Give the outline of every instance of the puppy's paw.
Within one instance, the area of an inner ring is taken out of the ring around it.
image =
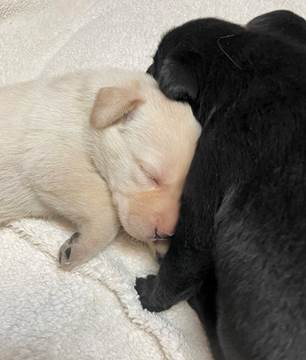
[[[148,310],[151,312],[159,312],[167,309],[171,306],[169,306],[156,296],[157,292],[157,277],[154,275],[150,275],[145,278],[137,278],[135,288],[139,295],[139,299],[141,303],[143,308]]]
[[[86,257],[86,252],[84,248],[79,240],[80,234],[76,232],[65,242],[64,242],[59,251],[59,263],[61,268],[68,271],[73,269],[76,266],[81,264],[85,261]]]

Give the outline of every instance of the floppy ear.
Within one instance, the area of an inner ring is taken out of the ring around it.
[[[161,66],[160,70],[157,74],[156,79],[159,84],[160,88],[165,94],[165,95],[174,100],[192,101],[196,99],[199,89],[198,77],[197,74],[200,69],[200,56],[194,52],[188,51],[175,51],[167,57],[166,57]]]
[[[97,129],[101,129],[110,126],[118,121],[123,118],[123,116],[131,112],[138,106],[144,102],[138,91],[136,86],[134,87],[105,87],[100,89],[96,97],[92,111],[90,121],[91,126]]]

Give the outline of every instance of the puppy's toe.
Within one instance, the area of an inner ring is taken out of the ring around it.
[[[147,278],[137,278],[136,281],[135,288],[139,296],[139,299],[144,309],[149,309],[150,307],[150,303],[149,299],[151,294],[151,291],[154,289],[150,289],[148,286],[148,282]]]
[[[147,278],[136,278],[135,288],[138,294],[140,299],[142,299],[144,297],[148,296],[149,291],[148,290],[148,283]],[[148,275],[151,276],[153,277],[153,275]]]
[[[176,302],[175,298],[172,293],[168,291],[169,287],[165,288],[160,283],[159,277],[154,275],[149,275],[145,278],[137,278],[136,281],[135,288],[139,296],[139,299],[142,305],[143,309],[146,309],[151,312],[158,312],[166,310],[170,308]]]
[[[154,290],[156,283],[156,279],[157,279],[155,275],[150,275],[145,278],[137,278],[136,281],[135,288],[138,293],[140,302],[141,302],[143,309],[146,309],[151,312],[159,312],[165,310],[165,308],[154,295]]]
[[[83,262],[84,256],[83,257],[84,252],[80,243],[79,242],[79,233],[74,233],[61,247],[59,251],[59,263],[62,269],[66,270],[70,270],[74,267],[82,263]]]
[[[68,242],[69,240],[62,245],[59,251],[59,263],[62,268],[68,270],[71,264],[70,258],[71,254],[71,250],[72,250],[71,246]]]

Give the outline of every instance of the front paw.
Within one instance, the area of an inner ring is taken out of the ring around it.
[[[64,270],[68,271],[72,270],[75,266],[82,264],[86,259],[86,251],[84,251],[84,248],[79,240],[80,235],[79,233],[75,233],[65,242],[64,242],[60,248],[59,253],[59,261],[60,267]]]
[[[160,297],[158,297],[158,278],[154,275],[150,275],[145,278],[137,278],[135,288],[139,295],[139,299],[141,303],[143,308],[148,310],[151,312],[159,312],[167,309],[171,306]]]

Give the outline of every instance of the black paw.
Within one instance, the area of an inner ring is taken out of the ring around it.
[[[159,297],[158,278],[154,275],[150,275],[145,278],[137,278],[135,288],[139,295],[139,299],[141,303],[143,308],[148,310],[152,312],[159,312],[167,309],[172,306],[163,301],[162,297]]]

